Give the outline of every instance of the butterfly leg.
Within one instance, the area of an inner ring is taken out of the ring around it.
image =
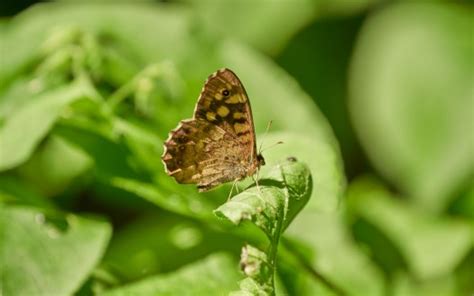
[[[259,172],[257,169],[257,173],[254,175],[252,175],[252,179],[253,179],[256,185],[258,191],[261,196],[262,194],[262,192],[260,188],[258,180],[259,177],[258,174],[259,176],[258,172]]]
[[[232,197],[232,193],[235,186],[237,193],[238,191],[238,186],[236,185],[238,181],[238,179],[237,179],[233,181],[230,192],[229,193],[227,200],[228,202]]]

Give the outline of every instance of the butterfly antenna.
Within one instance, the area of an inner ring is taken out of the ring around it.
[[[264,148],[265,149],[261,149],[260,153],[262,153],[262,152],[267,150],[276,146],[285,143],[282,141],[278,141],[278,142],[273,144],[269,146]]]
[[[271,120],[270,120],[265,131],[264,135],[262,136],[262,140],[259,147],[258,152],[259,150],[258,154],[260,154],[262,151],[263,144],[266,137],[271,127],[273,121]]]

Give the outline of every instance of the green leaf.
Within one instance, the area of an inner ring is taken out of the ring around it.
[[[237,254],[243,241],[231,233],[223,231],[216,231],[215,224],[208,226],[195,220],[178,215],[174,215],[161,211],[161,212],[136,219],[115,232],[114,237],[109,246],[103,260],[103,265],[110,268],[112,272],[117,274],[125,281],[136,280],[152,274],[170,272],[188,263],[204,257],[213,252],[225,250]]]
[[[350,79],[351,102],[350,106],[356,131],[370,159],[378,170],[408,196],[416,200],[423,208],[438,211],[444,209],[459,186],[471,178],[474,167],[474,154],[472,150],[474,134],[468,126],[474,116],[474,86],[472,72],[474,65],[474,44],[472,40],[472,11],[462,6],[448,3],[404,3],[389,7],[371,16],[363,27],[355,50]]]
[[[205,200],[194,195],[188,196],[179,193],[171,194],[169,191],[158,188],[159,184],[146,183],[131,179],[116,177],[111,177],[108,181],[114,186],[132,193],[159,206],[172,212],[187,216],[204,219],[209,219],[211,216],[211,212],[215,204],[210,201]]]
[[[354,43],[366,14],[349,17],[333,18],[318,18],[311,25],[307,26],[293,37],[289,43],[276,59],[278,64],[294,77],[305,91],[311,96],[330,123],[340,145],[346,173],[352,176],[360,171],[366,160],[362,155],[362,151],[350,122],[350,118],[347,106],[348,92],[347,78],[349,62],[352,56]],[[350,1],[351,4],[358,4],[364,1]],[[350,4],[347,0],[344,4]],[[333,3],[338,1],[329,1]]]
[[[140,172],[140,168],[135,168],[132,163],[131,159],[133,156],[128,148],[118,140],[105,137],[96,130],[92,130],[66,123],[57,125],[53,131],[55,135],[60,137],[72,145],[78,148],[86,154],[95,164],[94,169],[96,174],[100,178],[107,180],[112,177],[120,177],[141,180],[144,174]]]
[[[267,278],[270,271],[268,258],[267,254],[256,248],[250,245],[246,245],[242,248],[241,255],[240,266],[243,272],[247,277],[252,278],[256,278],[258,282],[262,282],[266,276]]]
[[[262,177],[259,181],[259,187],[252,187],[237,195],[214,211],[218,217],[225,218],[237,225],[244,220],[250,220],[255,224],[271,239],[278,232],[283,232],[308,201],[311,193],[312,185],[311,175],[307,166],[295,159],[290,159],[272,168],[267,175]]]
[[[282,284],[279,278],[275,276],[275,286],[273,289],[272,284],[274,268],[266,253],[248,244],[242,248],[241,254],[240,267],[242,271],[247,277],[239,283],[240,291],[234,291],[228,295],[259,295],[263,296],[274,295],[288,295],[285,288]]]
[[[239,286],[240,290],[229,293],[229,296],[269,296],[268,292],[264,290],[258,282],[253,279],[249,277],[247,277],[239,283]]]
[[[172,59],[182,54],[190,38],[187,25],[186,11],[176,6],[171,6],[154,5],[150,3],[117,3],[113,5],[105,3],[75,3],[75,5],[63,5],[56,3],[44,3],[36,5],[18,15],[9,22],[2,44],[2,48],[9,53],[9,59],[4,59],[0,71],[0,80],[3,81],[13,75],[20,69],[36,58],[38,54],[38,49],[44,49],[42,45],[46,37],[50,35],[53,29],[64,27],[78,27],[88,32],[95,33],[106,33],[108,37],[117,40],[127,52],[131,52],[134,56],[136,63],[141,64],[157,61],[165,57]],[[134,42],[130,42],[130,35],[138,38]],[[143,30],[144,27],[155,28],[152,30]]]
[[[313,193],[308,203],[295,219],[288,229],[285,235],[303,244],[308,250],[309,255],[304,257],[303,261],[313,269],[319,272],[341,290],[350,295],[379,295],[383,288],[382,275],[375,265],[371,263],[351,238],[338,212],[329,211],[337,206],[337,200],[331,198],[336,192],[341,194],[345,184],[339,157],[331,145],[321,139],[307,137],[303,134],[283,132],[269,133],[265,141],[270,144],[283,140],[283,144],[269,149],[263,153],[267,163],[272,163],[283,157],[293,156],[307,164],[310,169],[313,180]],[[315,289],[307,293],[310,295],[325,288],[319,288],[320,284],[309,283]],[[365,269],[364,274],[356,271],[361,269]],[[331,264],[327,265],[328,260]]]
[[[224,295],[237,288],[236,283],[240,277],[236,267],[236,263],[229,255],[222,253],[219,253],[208,256],[202,260],[184,267],[172,273],[161,275],[152,276],[138,282],[114,289],[101,294],[105,296],[146,295],[220,295]]]
[[[451,274],[471,249],[472,245],[471,228],[469,224],[462,221],[431,215],[406,203],[401,199],[394,196],[379,183],[367,177],[354,182],[349,188],[348,196],[349,206],[356,216],[363,218],[387,236],[399,249],[412,272],[420,279],[434,278],[447,274]]]
[[[474,225],[474,182],[470,182],[470,185],[467,186],[450,207],[450,213],[456,214],[468,218]]]
[[[83,283],[99,260],[107,245],[112,230],[108,223],[95,219],[82,217],[71,214],[61,214],[53,212],[45,212],[32,208],[16,206],[0,207],[0,229],[3,235],[0,244],[2,283],[2,287],[4,295],[70,295]]]
[[[2,124],[6,117],[13,112],[24,103],[29,101],[31,97],[36,95],[34,83],[24,78],[17,77],[16,80],[11,83],[7,89],[1,91],[0,96],[0,123]],[[5,87],[8,85],[3,82],[1,86]]]
[[[38,194],[32,186],[20,178],[8,175],[0,175],[0,203],[10,203],[28,205],[43,208],[53,208],[53,204],[49,200]]]
[[[396,276],[392,282],[391,281],[393,291],[392,295],[397,296],[409,296],[413,295],[420,296],[453,296],[466,295],[473,294],[466,291],[465,294],[459,290],[453,277],[449,276],[438,278],[433,279],[426,281],[422,281],[411,278],[408,274],[400,273],[396,275]]]
[[[267,1],[221,1],[217,2],[208,0],[206,1],[192,1],[188,0],[192,5],[193,9],[196,13],[207,30],[225,37],[230,37],[238,39],[248,43],[253,47],[269,52],[273,53],[281,49],[292,35],[311,21],[315,15],[315,1],[309,0],[300,0],[296,6],[294,2],[282,0],[277,2]],[[216,26],[215,23],[225,23],[225,26]],[[246,21],[242,22],[242,15],[246,15]]]
[[[323,15],[344,15],[357,12],[380,0],[338,1],[305,0],[291,1],[287,0],[271,1],[266,0],[248,1],[239,1],[235,0],[221,1],[203,0],[205,1],[187,0],[207,30],[225,38],[237,39],[246,43],[253,47],[271,54],[275,54],[285,46],[293,35],[309,24],[317,17]],[[225,25],[216,26],[216,22]],[[242,16],[245,16],[245,21],[242,21]]]
[[[114,118],[113,123],[113,130],[117,133],[123,136],[126,144],[129,148],[137,162],[137,166],[143,167],[145,169],[154,177],[158,179],[162,178],[165,174],[165,172],[161,158],[156,156],[162,154],[163,148],[163,140],[158,136],[154,127],[134,120],[126,120],[118,118]],[[165,177],[170,181],[171,178]]]
[[[214,211],[217,216],[228,220],[236,225],[245,220],[250,220],[266,234],[270,243],[266,252],[249,245],[245,246],[242,250],[241,259],[241,266],[247,277],[251,279],[241,283],[241,293],[256,293],[260,295],[275,295],[275,286],[276,258],[280,236],[307,202],[311,194],[312,184],[311,176],[308,167],[294,158],[288,158],[287,160],[274,167],[259,181],[259,185],[250,188],[235,196],[226,203]],[[257,284],[257,288],[253,287],[253,283]],[[252,288],[246,284],[251,283]]]
[[[19,174],[45,196],[52,196],[62,192],[68,187],[75,178],[84,173],[92,167],[92,161],[85,153],[58,136],[53,134],[52,136],[48,137],[43,145],[41,145],[28,161],[18,168]],[[44,172],[39,175],[38,172]]]
[[[332,213],[324,213],[312,211],[302,211],[296,218],[285,233],[285,237],[291,238],[292,241],[298,241],[300,246],[290,248],[291,252],[299,255],[301,263],[305,267],[315,271],[331,282],[339,290],[344,294],[355,296],[363,295],[372,296],[376,296],[383,295],[384,288],[384,280],[383,275],[377,267],[359,247],[353,239],[351,234],[344,224],[340,211],[336,214]],[[307,250],[304,254],[300,250]]]
[[[294,157],[307,165],[313,178],[313,187],[311,197],[303,212],[313,211],[318,212],[332,212],[337,208],[345,186],[345,178],[339,153],[337,149],[329,143],[318,137],[310,137],[302,133],[292,132],[274,132],[268,134],[265,139],[266,146],[270,146],[280,141],[284,143],[271,148],[263,152],[266,162],[271,165],[281,159],[288,157]],[[269,166],[266,166],[261,169],[265,172]]]
[[[82,98],[85,94],[85,89],[82,83],[75,83],[52,90],[32,98],[20,108],[11,114],[6,118],[4,123],[0,128],[0,171],[13,168],[26,160],[32,153],[41,140],[43,139],[66,106],[73,101]]]
[[[343,293],[319,274],[314,273],[314,271],[309,271],[308,267],[304,265],[309,262],[298,258],[298,253],[302,253],[302,250],[306,247],[293,241],[292,243],[298,251],[297,253],[293,248],[289,248],[289,240],[284,236],[279,249],[278,262],[278,273],[285,286],[287,293],[286,295],[293,295],[310,296],[314,295],[327,296],[331,296],[342,295]],[[294,272],[297,270],[302,272]],[[277,289],[277,295],[279,295],[278,291]]]

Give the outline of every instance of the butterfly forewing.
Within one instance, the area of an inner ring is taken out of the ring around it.
[[[242,84],[236,75],[230,69],[223,69],[216,72],[208,78],[202,90],[195,108],[194,117],[197,119],[203,119],[209,121],[225,130],[236,137],[239,141],[247,145],[251,146],[251,156],[255,157],[256,151],[254,127],[251,109],[247,94]]]
[[[162,157],[168,174],[172,176],[180,183],[195,183],[202,192],[225,182],[241,179],[254,173],[259,165],[257,158],[255,136],[251,108],[245,89],[235,74],[230,69],[222,69],[210,76],[205,84],[197,102],[193,118],[188,120],[183,120],[177,128],[171,132],[169,137],[165,144],[165,151]]]

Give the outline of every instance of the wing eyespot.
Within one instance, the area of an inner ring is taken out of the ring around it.
[[[223,89],[221,93],[224,97],[228,97],[230,95],[230,91],[227,89],[224,89],[224,91]]]

